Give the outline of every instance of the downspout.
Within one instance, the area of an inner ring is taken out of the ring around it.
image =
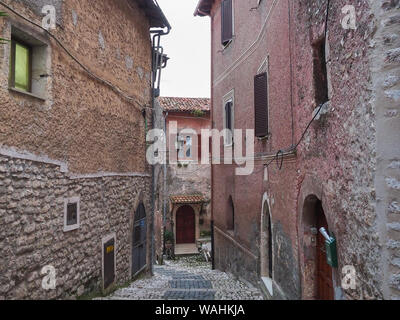
[[[215,270],[215,247],[214,226],[214,198],[213,194],[214,190],[214,176],[213,153],[213,143],[211,143],[210,151],[211,153],[211,252],[212,270]],[[212,40],[211,42],[211,97],[210,101],[211,109],[211,129],[214,129],[214,120],[213,122],[214,116],[213,111],[214,97],[213,74],[214,66],[213,59],[214,61],[213,52],[214,45]],[[211,39],[213,39],[214,32],[213,31],[213,18],[210,14],[211,21],[210,25],[211,33]]]
[[[160,45],[161,36],[169,34],[171,29],[170,25],[168,23],[166,31],[162,30],[158,30],[150,31],[150,34],[153,34],[152,45],[152,82],[151,95],[152,119],[152,124],[154,127],[155,121],[155,114],[154,110],[155,106],[155,100],[159,93],[159,87],[161,74],[161,70],[164,66],[162,64],[162,48]],[[154,237],[155,233],[154,226],[155,204],[155,190],[156,186],[155,167],[156,166],[152,165],[151,194],[151,228],[150,232],[151,238],[151,246],[150,253],[151,251],[150,264],[150,272],[153,277],[154,274],[154,260],[155,254]],[[158,77],[157,88],[156,83]]]
[[[165,152],[166,152],[163,166],[164,174],[163,173],[164,186],[163,211],[163,230],[165,235],[166,227],[166,219],[167,211],[166,213],[167,207],[167,195],[169,194],[167,188],[167,162],[168,154],[167,152],[168,148],[166,148]],[[166,112],[164,119],[164,130],[166,143],[167,145],[167,122],[168,112]],[[163,252],[165,252],[165,242],[164,238],[162,239],[163,243]]]

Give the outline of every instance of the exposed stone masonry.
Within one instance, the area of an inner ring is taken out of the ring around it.
[[[116,284],[122,284],[130,279],[131,242],[130,238],[132,222],[139,190],[146,190],[150,190],[150,177],[111,177],[88,179],[70,179],[67,173],[61,173],[58,166],[1,156],[0,157],[0,299],[27,299],[72,298],[102,288],[102,254],[101,241],[103,237],[115,232],[117,240],[116,247]],[[69,232],[63,232],[64,220],[64,198],[80,196],[80,229]],[[42,288],[42,280],[41,269],[47,265],[53,265],[56,270],[56,289],[47,291]],[[148,191],[145,198],[145,206],[150,209]]]

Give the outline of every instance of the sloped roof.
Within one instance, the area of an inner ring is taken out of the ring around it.
[[[177,112],[182,111],[182,112],[189,111],[199,111],[210,112],[210,99],[206,98],[192,98],[170,97],[159,97],[158,100],[162,108],[166,111],[173,111]]]
[[[206,199],[201,195],[177,195],[175,196],[170,196],[171,202],[174,204],[197,204],[201,203],[206,202]]]

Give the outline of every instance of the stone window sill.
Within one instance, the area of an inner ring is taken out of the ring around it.
[[[11,91],[21,94],[31,97],[35,98],[44,102],[45,101],[47,100],[44,98],[29,92],[28,92],[12,87],[7,88]]]
[[[65,232],[63,233],[73,231],[79,229],[80,226],[77,223],[76,225],[66,226],[63,228],[63,232]]]

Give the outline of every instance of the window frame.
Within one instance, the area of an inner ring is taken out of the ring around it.
[[[80,197],[71,197],[73,198],[68,198],[64,199],[64,226],[63,231],[66,232],[72,231],[77,229],[80,228]],[[76,223],[72,225],[68,225],[68,205],[70,205],[71,204],[76,204],[77,206],[77,223]]]
[[[235,127],[235,93],[233,88],[232,90],[223,97],[222,111],[223,113],[223,122],[222,126],[223,130],[229,129],[226,126],[227,122],[226,113],[226,104],[230,102],[232,103],[231,110],[231,127],[232,125],[231,132],[231,138],[229,142],[228,139],[229,137],[224,136],[224,146],[227,147],[232,147],[234,142],[233,140]]]
[[[19,39],[18,37],[12,36],[11,42],[10,55],[10,68],[9,85],[12,89],[28,93],[32,93],[32,46],[25,42]],[[16,46],[17,44],[27,49],[29,57],[28,58],[28,86],[27,90],[22,89],[15,86],[16,59]]]

